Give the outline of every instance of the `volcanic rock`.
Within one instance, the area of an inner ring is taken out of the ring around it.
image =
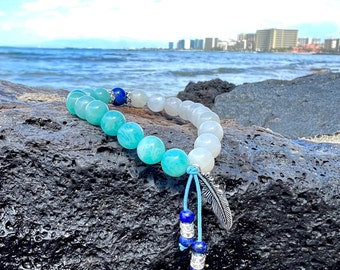
[[[215,97],[218,95],[231,91],[235,86],[234,84],[224,81],[218,78],[211,80],[207,81],[191,82],[188,83],[184,90],[178,93],[177,96],[179,98],[183,101],[185,100],[189,100],[200,103],[210,108],[213,106]]]
[[[262,82],[239,85],[231,91],[220,95],[216,97],[213,109],[222,119],[235,119],[237,123],[246,126],[254,125],[268,128],[275,132],[279,133],[288,138],[300,138],[304,137],[308,138],[324,134],[334,134],[340,131],[340,73],[329,73],[325,74],[316,74],[300,77],[290,81],[276,80],[267,80]]]
[[[1,81],[0,90],[0,269],[189,269],[190,253],[178,251],[179,224],[178,214],[181,209],[186,177],[172,178],[165,175],[159,165],[147,166],[138,159],[135,151],[122,149],[114,137],[105,136],[100,129],[68,113],[64,103],[67,92],[33,88]],[[340,193],[339,187],[340,171],[340,146],[336,144],[312,143],[301,140],[291,140],[261,127],[243,127],[234,121],[222,121],[225,134],[222,141],[222,150],[212,174],[215,180],[226,193],[234,218],[234,225],[228,233],[220,227],[209,205],[203,204],[203,237],[209,246],[205,269],[339,269],[340,263],[339,257]],[[121,110],[129,121],[136,121],[144,127],[145,133],[160,136],[168,148],[175,147],[190,151],[197,133],[191,124],[165,118],[160,114],[152,114],[147,109],[117,108]],[[190,202],[191,209],[196,210],[195,194],[191,191]]]

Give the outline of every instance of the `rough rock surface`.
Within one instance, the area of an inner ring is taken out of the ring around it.
[[[176,179],[164,176],[158,165],[147,166],[138,160],[135,151],[122,150],[115,138],[106,137],[101,130],[71,115],[66,111],[63,100],[66,95],[65,91],[51,91],[31,88],[0,81],[0,269],[188,269],[189,253],[178,251],[177,240],[179,231],[178,214],[181,208],[186,177]],[[209,206],[204,204],[203,234],[209,248],[205,269],[340,269],[339,251],[340,199],[339,181],[340,177],[340,146],[335,144],[313,144],[302,141],[293,141],[259,127],[243,127],[231,121],[223,121],[224,133],[222,154],[217,158],[213,176],[226,192],[235,220],[232,230],[226,233],[219,226]],[[193,127],[180,121],[166,119],[159,114],[154,115],[145,110],[125,108],[121,108],[128,120],[139,122],[145,129],[146,134],[160,135],[167,147],[179,147],[187,151],[191,149],[196,133]],[[190,204],[194,207],[194,193]]]
[[[215,97],[218,95],[231,91],[235,86],[234,84],[227,82],[218,78],[208,81],[190,82],[188,84],[183,91],[178,93],[177,97],[184,101],[185,100],[189,100],[201,103],[210,108],[213,106]]]
[[[237,123],[246,126],[256,125],[267,128],[279,133],[288,138],[293,138],[312,137],[324,134],[333,134],[340,131],[340,73],[329,73],[325,74],[316,74],[295,79],[290,81],[272,80],[268,80],[261,82],[237,86],[233,91],[217,96],[215,102],[213,109],[222,119],[235,119]]]

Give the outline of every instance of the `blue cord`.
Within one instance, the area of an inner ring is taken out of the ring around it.
[[[183,209],[187,211],[188,203],[188,199],[190,188],[192,181],[193,177],[195,181],[195,182],[197,197],[197,233],[198,237],[197,239],[198,241],[202,241],[202,205],[201,190],[198,175],[201,175],[199,174],[199,170],[197,167],[193,166],[189,166],[187,169],[187,174],[188,172],[189,176],[186,186],[185,193],[183,201]]]
[[[194,176],[196,186],[197,198],[197,234],[198,234],[197,241],[200,242],[202,241],[202,205],[201,190],[199,180],[197,174]]]

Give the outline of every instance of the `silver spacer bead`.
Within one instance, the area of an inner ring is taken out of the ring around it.
[[[193,238],[195,236],[194,223],[188,223],[180,222],[180,233],[183,237],[188,238]]]
[[[191,256],[190,266],[195,270],[200,270],[204,269],[205,264],[206,254],[204,254],[193,252]]]

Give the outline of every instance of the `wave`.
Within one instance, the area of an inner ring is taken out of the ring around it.
[[[171,71],[171,74],[175,76],[184,77],[192,77],[206,75],[210,75],[229,74],[239,74],[244,72],[246,70],[242,68],[226,68],[222,67],[220,68],[211,69],[193,70],[179,70]]]

